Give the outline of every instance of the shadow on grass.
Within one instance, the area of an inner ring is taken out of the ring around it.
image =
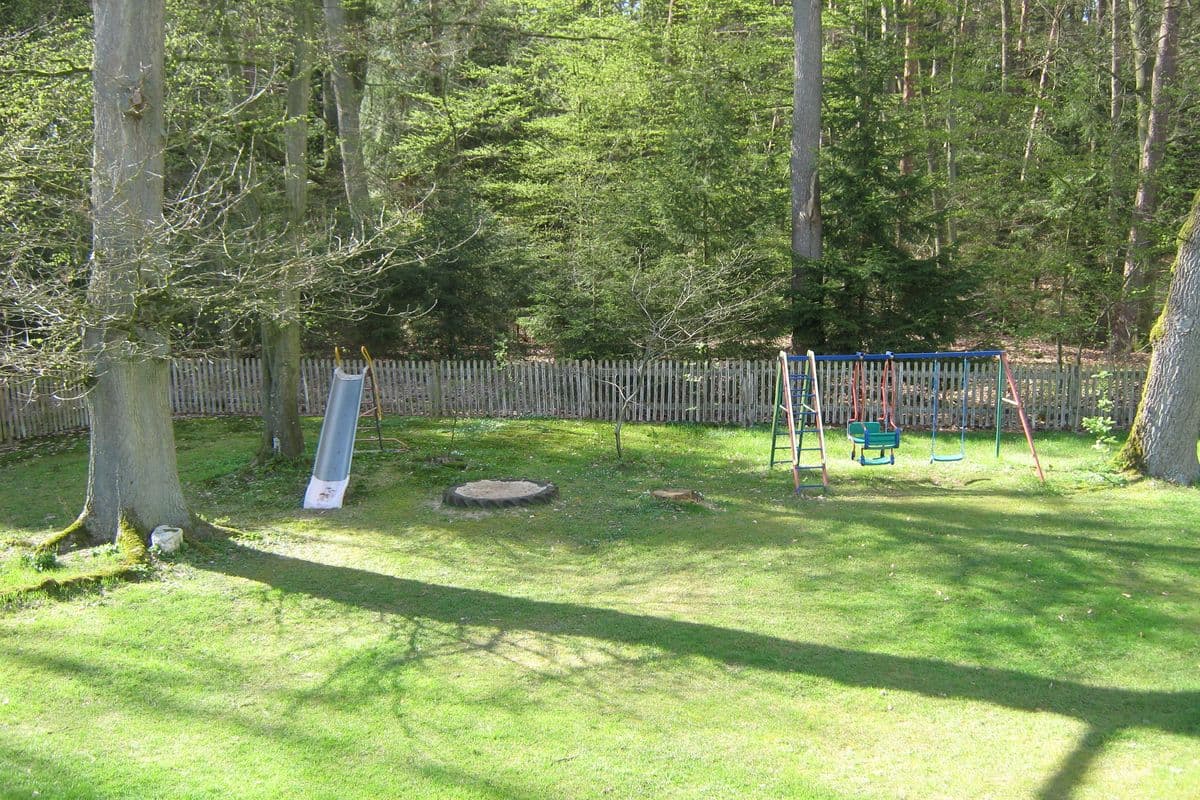
[[[56,758],[0,742],[0,765],[10,765],[13,774],[4,776],[5,780],[0,786],[0,798],[7,800],[19,798],[38,797],[40,793],[46,795],[46,783],[41,780],[35,782],[32,775],[51,776],[56,789],[65,786],[70,788],[47,796],[75,800],[101,800],[105,797],[103,789],[94,785],[84,770],[78,769],[77,764],[68,759]],[[25,772],[25,777],[21,778],[21,772]]]
[[[208,703],[188,701],[155,684],[159,674],[147,669],[141,680],[131,683],[128,670],[120,673],[77,657],[57,657],[18,648],[5,648],[5,656],[32,668],[56,674],[91,686],[97,694],[117,694],[123,707],[140,707],[143,713],[170,720],[183,728],[205,729],[214,725],[214,710]],[[50,775],[56,782],[70,786],[70,792],[48,796],[92,800],[115,797],[169,797],[179,790],[178,775],[169,768],[158,774],[142,770],[130,759],[118,759],[106,765],[106,771],[118,771],[117,787],[95,788],[95,778],[83,762],[40,755],[37,751],[0,742],[0,778],[6,765],[26,771],[32,785],[43,785]],[[346,742],[327,730],[302,729],[286,720],[270,721],[258,719],[230,707],[221,710],[216,734],[220,740],[228,732],[246,732],[273,742],[299,747],[301,753],[346,754]],[[498,800],[539,800],[546,796],[503,783],[497,778],[473,774],[440,764],[408,765],[406,769],[443,788],[449,795],[454,789]],[[378,796],[375,791],[358,786],[350,789],[334,770],[327,779],[339,781],[339,793],[327,796]],[[30,793],[0,783],[0,800],[30,797]],[[228,683],[207,687],[215,694],[228,688]],[[203,796],[215,796],[219,789],[209,786]]]
[[[1124,690],[1045,678],[1011,670],[969,667],[931,659],[880,654],[790,640],[734,629],[570,603],[539,601],[477,590],[445,586],[294,558],[234,545],[229,557],[207,568],[283,590],[380,613],[428,619],[451,625],[468,624],[551,635],[584,637],[601,641],[660,649],[681,656],[694,656],[736,666],[822,678],[847,686],[898,690],[931,697],[983,702],[1019,711],[1048,712],[1081,720],[1089,729],[1053,775],[1044,782],[1038,795],[1043,800],[1061,800],[1070,797],[1108,741],[1125,728],[1146,728],[1200,738],[1200,691],[1169,692]]]
[[[965,506],[949,514],[939,506],[908,504],[862,509],[856,519],[875,535],[866,545],[879,553],[878,559],[863,559],[868,566],[901,551],[924,560],[924,568],[962,591],[987,593],[991,601],[1015,612],[1037,616],[1120,604],[1124,628],[1141,636],[1150,631],[1177,637],[1181,646],[1187,647],[1189,618],[1180,615],[1180,604],[1200,600],[1195,577],[1200,575],[1200,548],[1168,541],[1179,533],[1179,521],[1156,519],[1130,524],[1073,513],[1033,510],[1000,512]]]

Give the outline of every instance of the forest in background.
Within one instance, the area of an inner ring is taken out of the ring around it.
[[[817,349],[900,349],[1016,338],[1051,342],[1068,361],[1080,347],[1144,348],[1166,287],[1176,234],[1200,179],[1200,59],[1194,58],[1200,27],[1190,7],[1145,0],[1102,2],[835,0],[822,6],[820,202],[825,242],[821,259],[796,261],[789,243],[793,65],[792,6],[727,0],[588,3],[481,0],[220,0],[167,4],[165,191],[172,230],[164,251],[179,266],[174,294],[157,287],[138,300],[172,319],[173,351],[261,347],[282,307],[301,324],[305,349],[323,350],[334,341],[364,342],[380,353],[418,357],[508,357],[530,347],[564,357],[648,356],[650,340],[663,353],[696,357],[766,353],[788,336]],[[32,276],[53,297],[0,304],[0,327],[34,347],[71,329],[66,290],[86,283],[91,240],[92,22],[88,3],[4,0],[0,12],[0,238],[8,275]],[[229,280],[225,291],[188,286],[197,272]]]

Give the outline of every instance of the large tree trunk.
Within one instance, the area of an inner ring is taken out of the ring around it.
[[[178,478],[168,391],[168,360],[131,358],[115,354],[100,356],[96,379],[89,393],[91,437],[87,494],[83,516],[83,523],[91,540],[96,542],[113,541],[118,531],[118,524],[123,518],[143,534],[162,524],[186,527],[190,519]]]
[[[916,49],[917,25],[916,12],[913,11],[912,0],[901,0],[901,13],[904,18],[904,70],[900,75],[900,105],[906,109],[912,107],[912,102],[917,95],[917,58]],[[913,158],[909,151],[900,157],[900,175],[912,175],[913,165]]]
[[[1135,94],[1137,113],[1137,127],[1139,148],[1144,147],[1148,130],[1149,106],[1152,61],[1150,53],[1151,47],[1147,0],[1129,0],[1129,16],[1133,66],[1135,82]]]
[[[279,292],[279,316],[262,324],[263,358],[263,437],[258,456],[260,462],[275,457],[298,459],[303,453],[303,436],[300,424],[298,403],[300,360],[299,294],[295,281],[285,278]],[[304,244],[304,230],[307,214],[307,135],[311,96],[312,61],[310,41],[311,27],[310,0],[293,0],[294,29],[292,69],[288,87],[285,127],[285,187],[289,208],[289,230],[297,257],[301,254]]]
[[[113,541],[122,520],[133,525],[143,534],[160,524],[184,526],[190,521],[177,473],[168,389],[168,350],[163,336],[138,323],[134,292],[155,285],[161,266],[157,253],[162,222],[164,157],[163,102],[163,0],[95,0],[94,105],[94,144],[92,178],[93,249],[88,298],[100,321],[86,333],[86,341],[94,360],[95,377],[88,394],[91,436],[87,498],[79,523],[93,541]]]
[[[1110,212],[1109,217],[1114,230],[1119,230],[1123,170],[1120,157],[1121,123],[1123,108],[1123,90],[1121,78],[1122,63],[1120,46],[1122,31],[1121,0],[1110,0],[1110,76],[1109,167],[1110,192],[1109,197]],[[1111,257],[1112,266],[1114,270],[1118,269],[1118,258],[1115,252]]]
[[[918,64],[915,48],[916,16],[912,0],[901,0],[904,30],[903,51],[903,63],[901,81],[901,103],[904,108],[910,108],[915,98]],[[899,168],[902,175],[911,175],[914,170],[914,159],[911,153],[905,152],[900,159]]]
[[[331,56],[331,75],[337,111],[339,142],[345,189],[351,216],[356,225],[361,225],[369,214],[369,197],[363,151],[360,118],[362,95],[355,78],[356,64],[362,61],[354,55],[358,51],[353,36],[359,32],[351,29],[341,0],[324,0],[324,7],[327,38]]]
[[[955,206],[958,177],[958,156],[957,140],[958,132],[956,108],[957,71],[959,48],[959,44],[964,35],[968,11],[970,7],[968,3],[958,0],[954,31],[952,36],[951,55],[948,84],[950,100],[946,104],[946,134],[945,141],[946,163],[946,192],[951,206]],[[957,226],[954,214],[949,212],[946,219],[947,244],[953,247],[957,242]]]
[[[791,207],[792,219],[791,246],[793,258],[792,277],[792,291],[797,300],[807,288],[806,282],[812,281],[813,263],[822,257],[822,226],[820,210],[818,168],[821,130],[822,52],[821,0],[793,0],[794,56],[793,115],[791,152]],[[812,331],[798,324],[793,331],[793,344],[796,348],[805,339],[810,347],[813,342]]]
[[[1124,464],[1151,476],[1182,484],[1191,484],[1200,480],[1200,464],[1197,459],[1197,441],[1200,436],[1200,319],[1200,195],[1198,191],[1180,237],[1179,248],[1167,301],[1152,336],[1153,351],[1147,380],[1130,435],[1121,453]]]
[[[1169,84],[1174,80],[1178,43],[1178,26],[1181,0],[1165,0],[1158,42],[1158,49],[1151,77],[1149,116],[1139,159],[1138,182],[1123,271],[1124,281],[1123,296],[1115,312],[1113,349],[1126,350],[1133,346],[1147,326],[1152,315],[1152,298],[1146,252],[1149,245],[1149,226],[1158,207],[1158,169],[1165,151],[1169,120],[1170,100]]]
[[[1030,5],[1030,0],[1020,0],[1020,4],[1016,45],[1016,54],[1019,58],[1023,58],[1026,50],[1026,46]]]
[[[1122,116],[1124,112],[1124,95],[1126,90],[1122,78],[1123,61],[1122,46],[1125,31],[1122,10],[1124,0],[1109,0],[1110,61],[1109,70],[1110,105],[1109,110],[1109,165],[1108,230],[1106,234],[1106,259],[1107,267],[1114,280],[1113,285],[1118,287],[1123,279],[1122,241],[1118,233],[1122,230],[1125,213],[1122,202],[1126,196],[1126,167],[1122,158]],[[1116,308],[1108,308],[1106,312],[1106,327],[1110,333],[1115,329],[1114,314]]]
[[[276,457],[295,460],[303,455],[304,444],[298,405],[300,350],[300,331],[298,323],[292,318],[285,321],[266,321],[262,325],[263,355],[262,364],[263,386],[263,437],[257,458],[260,463]],[[299,303],[294,289],[283,289],[280,302],[294,309]]]
[[[939,221],[933,240],[933,251],[935,255],[941,254],[948,238],[947,218],[944,193],[938,182],[939,165],[938,156],[938,145],[931,121],[928,103],[922,95],[921,109],[923,130],[926,140],[926,173],[929,179],[932,205]],[[939,62],[937,58],[932,58],[930,67],[929,80],[931,86],[936,86],[939,79]]]

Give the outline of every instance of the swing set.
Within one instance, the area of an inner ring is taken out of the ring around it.
[[[1016,409],[1038,477],[1044,484],[1045,478],[1032,437],[1032,427],[1024,409],[1005,350],[948,352],[816,355],[809,351],[804,357],[779,353],[773,421],[771,467],[775,465],[777,450],[790,451],[796,490],[828,487],[823,419],[820,414],[820,388],[817,372],[817,363],[840,362],[853,364],[850,373],[851,416],[846,425],[846,436],[851,446],[850,458],[863,466],[894,465],[901,440],[898,410],[902,395],[901,362],[932,361],[932,409],[929,463],[956,462],[966,459],[970,362],[994,359],[997,364],[995,416],[995,455],[999,458],[1004,404]],[[943,363],[956,364],[961,368],[958,384],[958,449],[939,452],[938,439],[940,425]],[[881,363],[878,392],[878,418],[867,420],[869,402],[866,364]],[[820,463],[801,465],[800,452],[820,451]],[[817,433],[817,447],[804,447],[804,433]],[[819,471],[821,483],[805,482],[803,475]],[[787,444],[778,444],[784,436],[788,437]]]

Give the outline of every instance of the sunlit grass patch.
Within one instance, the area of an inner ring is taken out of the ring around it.
[[[1019,436],[1006,435],[998,462],[988,435],[969,436],[965,462],[930,465],[927,438],[907,431],[895,468],[862,468],[831,445],[831,492],[814,498],[793,497],[786,468],[766,469],[767,431],[695,426],[629,426],[624,464],[614,459],[610,426],[586,422],[388,419],[382,454],[364,426],[345,509],[317,513],[299,508],[320,420],[305,421],[310,459],[296,465],[248,466],[259,440],[253,422],[195,419],[179,423],[181,474],[194,509],[244,532],[232,542],[193,546],[146,581],[0,612],[0,774],[4,791],[18,797],[371,797],[1102,798],[1192,798],[1200,781],[1200,500],[1195,492],[1120,477],[1083,436],[1039,436],[1049,486],[1039,485]],[[85,449],[66,441],[0,464],[0,539],[35,541],[71,518],[82,497]],[[548,506],[483,513],[442,508],[439,493],[450,483],[489,477],[526,477],[557,482],[562,494]],[[653,501],[652,488],[696,489],[705,503],[681,507]]]

